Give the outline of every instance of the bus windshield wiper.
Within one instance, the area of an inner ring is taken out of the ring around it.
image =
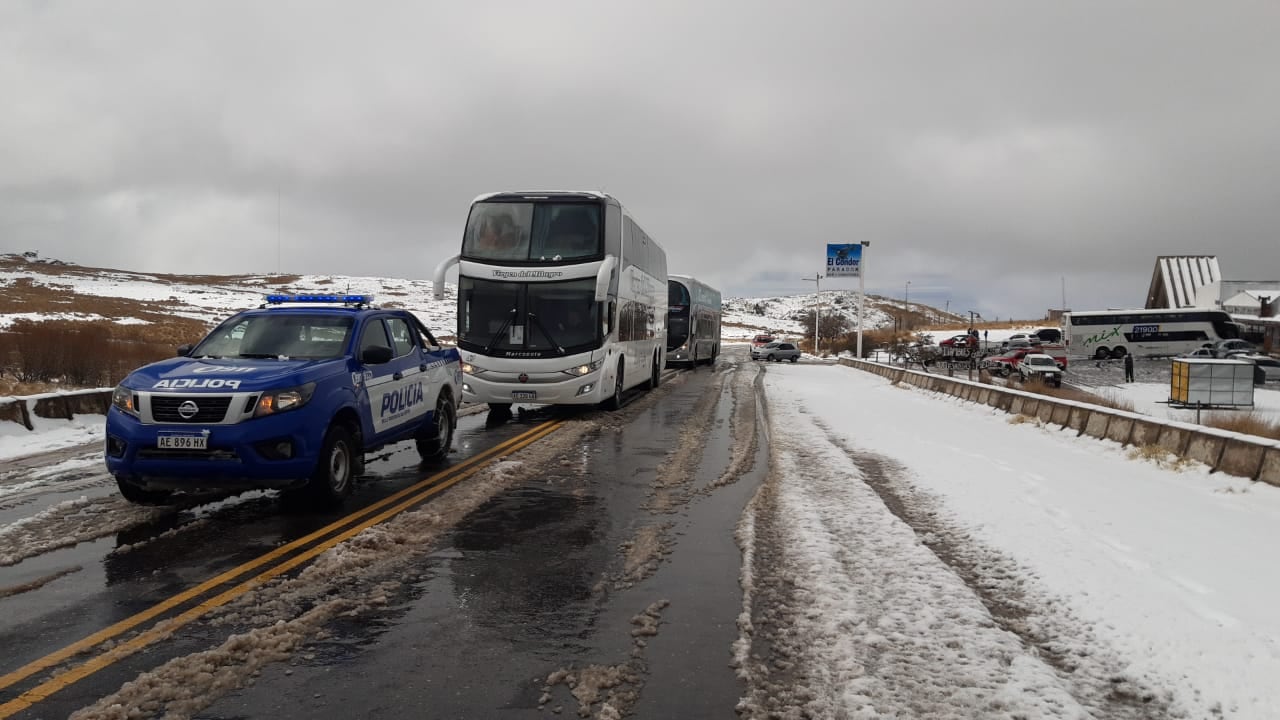
[[[499,341],[502,336],[512,324],[517,312],[516,308],[512,307],[506,320],[494,334],[483,350],[486,355],[492,352],[494,347]]]
[[[542,331],[544,335],[555,347],[561,357],[566,354],[564,349],[555,339],[534,313],[528,311],[527,317]]]

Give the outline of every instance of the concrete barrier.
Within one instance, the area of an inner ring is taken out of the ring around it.
[[[69,419],[78,414],[105,414],[110,406],[113,389],[107,388],[71,391],[63,393],[51,393],[0,400],[0,421],[14,422],[23,425],[28,431],[34,428],[33,418],[62,419]]]
[[[946,378],[919,371],[887,368],[878,364],[843,358],[841,364],[877,374],[891,376],[895,382],[902,382],[996,408],[1009,413],[1035,417],[1046,423],[1074,430],[1079,434],[1139,447],[1155,445],[1176,456],[1197,461],[1216,471],[1280,486],[1280,442],[1253,436],[1151,417],[1079,402],[1038,395],[1017,389],[995,386],[957,378]]]

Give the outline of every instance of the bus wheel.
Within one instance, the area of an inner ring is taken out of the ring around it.
[[[1095,350],[1094,358],[1098,360],[1103,360],[1109,358],[1109,349],[1105,347],[1100,347]]]
[[[621,408],[622,404],[622,400],[624,376],[624,366],[623,359],[620,358],[615,379],[613,395],[603,402],[606,410],[617,410]]]
[[[709,365],[714,365],[718,356],[719,346],[717,343],[712,350],[711,356],[708,362]]]
[[[646,386],[646,390],[652,390],[657,388],[660,384],[661,372],[661,366],[657,354],[655,354],[651,371],[651,376]]]
[[[1110,357],[1117,359],[1121,359],[1127,354],[1127,350],[1124,346],[1119,346],[1111,350]]]

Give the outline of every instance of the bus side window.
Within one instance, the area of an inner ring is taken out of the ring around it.
[[[616,302],[610,301],[608,305],[607,313],[603,319],[603,334],[607,336],[612,333],[615,324]]]

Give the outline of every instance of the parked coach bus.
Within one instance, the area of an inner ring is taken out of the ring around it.
[[[1188,308],[1176,309],[1113,310],[1064,313],[1062,322],[1069,355],[1102,359],[1123,357],[1127,354],[1138,356],[1175,356],[1221,340],[1239,337],[1239,329],[1226,311]]]
[[[668,363],[713,364],[720,349],[721,292],[692,277],[683,275],[671,275],[668,284],[668,307],[666,357]]]
[[[639,385],[657,387],[665,358],[667,273],[665,253],[616,199],[600,192],[555,192],[484,194],[472,203],[459,255],[442,262],[435,271],[433,292],[437,299],[443,298],[445,274],[455,265],[459,267],[457,337],[464,374],[462,392],[465,401],[489,404],[492,410],[509,410],[512,403],[567,404],[602,403],[613,410],[620,406],[623,392]]]

